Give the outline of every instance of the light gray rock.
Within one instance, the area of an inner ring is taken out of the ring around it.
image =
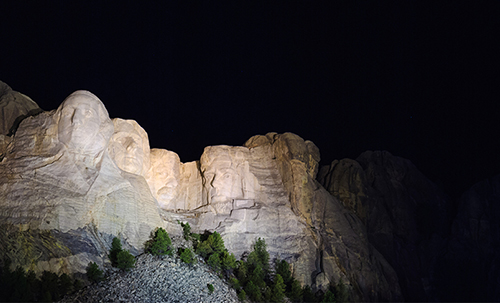
[[[137,255],[155,227],[162,226],[172,235],[183,234],[178,221],[189,222],[194,232],[219,231],[228,249],[239,258],[251,251],[257,238],[264,238],[272,258],[285,259],[292,264],[293,274],[302,284],[312,284],[314,289],[326,290],[330,282],[336,282],[341,278],[346,282],[354,300],[402,300],[397,275],[378,247],[371,246],[364,222],[369,222],[373,210],[360,193],[369,194],[363,182],[370,179],[370,174],[361,178],[361,184],[349,184],[349,174],[362,173],[363,164],[340,165],[320,173],[320,178],[333,185],[333,193],[342,193],[334,197],[316,181],[320,154],[315,144],[291,133],[258,135],[251,138],[242,146],[208,146],[198,162],[181,163],[177,153],[162,149],[150,149],[146,133],[135,121],[118,119],[111,121],[102,102],[88,91],[77,91],[68,97],[57,110],[24,119],[13,137],[4,137],[5,152],[0,164],[0,221],[7,231],[0,234],[0,240],[9,244],[2,254],[27,267],[37,263],[38,269],[82,274],[89,261],[105,264],[112,237],[119,236],[125,248]],[[16,243],[27,237],[30,249],[25,255]],[[189,288],[179,288],[179,292],[190,292]],[[401,228],[414,228],[411,222]],[[399,182],[399,174],[391,172]],[[346,168],[337,173],[336,167]],[[154,277],[153,283],[162,283]]]
[[[108,146],[108,151],[115,164],[121,169],[127,172],[145,177],[150,168],[150,149],[148,136],[144,129],[134,120],[125,120],[118,118],[113,119],[114,131]]]
[[[112,235],[121,237],[125,247],[136,253],[141,251],[152,230],[159,226],[163,226],[155,199],[151,195],[148,185],[143,177],[120,170],[109,155],[107,149],[114,127],[103,104],[96,96],[86,91],[77,91],[69,96],[56,111],[42,113],[36,116],[23,119],[0,165],[0,220],[3,224],[20,226],[21,230],[49,230],[67,234],[80,229],[86,230],[82,238],[92,238],[94,248],[98,256],[105,257]],[[68,247],[79,240],[66,237],[62,243]],[[84,268],[71,266],[64,269],[71,272],[82,272]],[[62,256],[48,254],[45,258],[59,258]],[[81,251],[75,250],[71,254],[78,255]]]

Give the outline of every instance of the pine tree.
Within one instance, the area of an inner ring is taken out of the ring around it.
[[[238,297],[240,301],[242,301],[246,300],[247,296],[247,295],[244,289],[243,289],[238,293]]]
[[[191,264],[192,264],[196,262],[196,260],[193,253],[189,248],[185,248],[180,255],[181,262],[182,261],[186,263]]]
[[[282,276],[284,283],[288,285],[291,282],[292,276],[290,269],[290,266],[288,262],[284,260],[282,260],[278,262],[276,268],[276,273]]]
[[[127,250],[123,250],[118,253],[117,260],[117,267],[124,270],[128,270],[134,267],[136,261],[134,256]]]
[[[334,292],[337,302],[340,303],[347,302],[348,298],[348,292],[346,287],[342,280],[342,278],[340,278],[338,282],[335,286],[334,288]]]
[[[222,253],[222,261],[221,259],[222,265],[222,269],[227,270],[233,269],[236,268],[236,259],[233,253],[229,253],[227,250]]]
[[[259,302],[262,301],[262,296],[260,288],[251,281],[249,281],[245,287],[245,291],[248,296],[249,296],[251,300]]]
[[[213,250],[209,242],[207,241],[202,241],[197,247],[196,251],[201,257],[205,259],[213,253]]]
[[[109,256],[110,260],[111,260],[112,266],[116,267],[117,265],[117,259],[118,255],[122,250],[121,242],[119,238],[115,237],[114,237],[112,241],[112,245]]]
[[[317,302],[317,298],[316,297],[312,291],[310,286],[309,285],[305,285],[303,288],[302,292],[303,294],[303,301],[306,302]]]
[[[336,303],[335,296],[333,292],[329,290],[325,293],[325,294],[321,303]]]
[[[218,253],[215,252],[209,257],[207,262],[209,266],[210,266],[217,271],[220,270],[221,266],[221,261]]]
[[[289,291],[288,296],[293,302],[297,302],[301,300],[303,295],[302,288],[300,284],[300,282],[295,279],[292,278],[290,293]]]
[[[189,223],[185,223],[185,224],[181,222],[182,223],[180,223],[183,229],[183,236],[185,240],[188,240],[190,235],[191,235],[191,227]]]
[[[103,278],[103,272],[100,270],[98,265],[94,262],[90,262],[88,266],[87,267],[87,271],[86,273],[89,280],[89,281],[93,282],[97,282],[102,280]]]
[[[283,302],[283,301],[285,294],[285,289],[286,287],[284,282],[283,279],[280,274],[276,274],[274,284],[272,290],[272,294],[271,301],[274,302]]]
[[[219,233],[215,231],[214,233],[209,236],[207,240],[210,246],[214,252],[218,252],[220,253],[224,251],[225,249],[224,241]]]
[[[160,255],[171,254],[170,246],[171,244],[171,240],[166,231],[162,228],[158,228],[155,233],[155,235],[151,248],[151,253],[154,255]]]
[[[260,238],[258,238],[255,245],[254,244],[254,249],[249,255],[247,259],[247,262],[251,269],[253,269],[259,266],[262,268],[264,276],[268,273],[269,269],[269,254],[267,251],[267,246],[264,239]]]

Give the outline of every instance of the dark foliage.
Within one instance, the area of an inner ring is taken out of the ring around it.
[[[87,273],[87,278],[92,282],[98,282],[102,280],[103,278],[103,272],[100,270],[98,265],[94,262],[90,262],[87,268],[86,275]]]
[[[78,289],[74,287],[77,280],[73,280],[71,277],[64,273],[59,276],[53,272],[44,271],[39,279],[33,271],[25,272],[21,267],[17,267],[14,271],[10,271],[8,261],[5,266],[0,268],[0,302],[46,302],[57,301],[61,299],[67,294]]]
[[[117,267],[118,261],[118,255],[122,250],[121,242],[119,238],[115,237],[114,237],[112,241],[112,246],[110,250],[109,257],[112,264],[112,266]]]
[[[127,271],[135,266],[136,259],[135,258],[128,250],[123,250],[118,253],[117,260],[117,267],[119,268]]]
[[[191,249],[187,248],[184,249],[180,248],[179,250],[180,254],[180,260],[188,264],[193,264],[197,261],[196,260],[195,256]]]
[[[150,251],[153,255],[172,255],[171,240],[168,234],[164,229],[160,227],[155,231],[155,235],[153,239],[152,240]]]
[[[211,284],[207,284],[207,287],[209,291],[209,293],[213,293],[214,291],[214,286]]]
[[[183,236],[185,240],[188,240],[191,235],[191,227],[189,223],[182,223],[182,222],[180,223],[183,229]]]

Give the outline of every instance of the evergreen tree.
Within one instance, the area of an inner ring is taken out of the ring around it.
[[[214,253],[210,255],[207,262],[209,266],[210,266],[217,271],[220,270],[221,266],[221,261],[218,253]]]
[[[291,287],[289,292],[287,296],[294,302],[297,302],[301,300],[302,298],[303,293],[302,292],[302,288],[300,284],[300,282],[295,279],[292,278]]]
[[[183,236],[185,240],[188,240],[190,235],[191,235],[191,227],[189,223],[185,223],[185,224],[181,222],[182,223],[180,223],[183,229]]]
[[[156,230],[155,235],[151,248],[151,253],[154,255],[160,255],[171,254],[171,248],[170,250],[171,240],[168,234],[164,229],[160,227]]]
[[[333,291],[335,295],[336,299],[337,302],[340,303],[347,302],[348,300],[348,292],[346,287],[342,280],[342,278],[340,278],[338,282],[335,286]]]
[[[210,294],[212,294],[214,291],[214,286],[211,284],[207,284],[207,288],[208,288]]]
[[[231,277],[229,282],[232,288],[236,289],[234,290],[239,290],[241,288],[241,284],[240,284],[239,280],[233,277]]]
[[[261,266],[259,265],[257,265],[257,266],[253,271],[250,277],[250,280],[256,285],[260,287],[262,287],[264,282],[264,286],[265,285],[264,278],[264,274]]]
[[[222,268],[225,270],[230,270],[236,268],[236,259],[233,253],[229,253],[226,249],[222,254],[222,258],[221,263],[222,261]]]
[[[283,279],[280,274],[276,274],[274,284],[272,290],[272,294],[271,301],[274,302],[283,302],[283,301],[285,294],[285,289],[286,287],[284,282]]]
[[[59,301],[60,298],[58,288],[58,279],[59,281],[57,274],[51,272],[45,271],[42,273],[41,280],[41,290],[44,295],[45,298],[48,294],[51,299],[55,301]]]
[[[215,231],[214,233],[209,236],[207,240],[209,242],[208,243],[214,252],[222,253],[225,249],[224,241],[219,233]]]
[[[189,248],[186,248],[181,252],[180,257],[181,261],[182,261],[188,264],[194,264],[196,261],[195,257],[193,253]]]
[[[280,260],[282,261],[277,262],[276,269],[276,274],[278,274],[282,277],[285,284],[291,284],[292,276],[292,274],[290,270],[290,266],[288,262],[284,260]]]
[[[325,294],[321,303],[336,303],[335,296],[333,292],[329,290],[325,293]]]
[[[246,300],[247,296],[247,295],[244,289],[242,289],[238,294],[238,298],[241,302],[242,301]]]
[[[112,245],[109,256],[112,266],[116,267],[117,265],[118,259],[118,255],[122,250],[121,242],[119,238],[115,237],[114,237],[112,241]]]
[[[267,246],[264,239],[260,238],[258,238],[255,245],[254,244],[254,249],[249,255],[247,259],[247,262],[251,270],[252,270],[259,266],[261,267],[263,271],[263,275],[266,276],[269,270],[269,254],[267,251]]]
[[[90,262],[88,266],[87,267],[87,271],[86,273],[89,280],[89,281],[94,282],[98,282],[102,280],[103,278],[103,272],[100,270],[98,265],[94,262]]]
[[[197,247],[196,251],[201,257],[205,259],[213,253],[213,250],[209,242],[207,241],[202,241]]]
[[[303,302],[316,302],[318,301],[316,297],[312,291],[310,286],[309,285],[305,285],[303,288],[302,292],[303,294]]]
[[[246,284],[245,289],[245,291],[247,295],[251,300],[259,302],[262,301],[262,294],[260,288],[251,281],[250,281]]]
[[[272,302],[272,296],[273,296],[272,292],[271,287],[270,287],[266,285],[263,293],[264,301],[267,302]]]
[[[117,267],[124,270],[128,270],[134,267],[136,260],[134,256],[127,250],[123,250],[118,253],[117,260]]]
[[[65,273],[64,273],[59,276],[58,286],[58,290],[61,296],[62,297],[71,291],[73,287],[73,282],[69,276]]]
[[[237,262],[237,277],[240,282],[241,286],[246,285],[248,278],[248,270],[247,263],[241,260]]]

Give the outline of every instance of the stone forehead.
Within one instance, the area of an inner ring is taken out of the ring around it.
[[[153,162],[163,162],[166,160],[171,160],[169,161],[175,160],[176,162],[180,162],[180,159],[178,155],[174,152],[163,149],[159,149],[155,148],[151,150],[150,155],[152,163]]]
[[[69,106],[73,105],[77,106],[80,104],[88,104],[97,109],[99,115],[102,120],[108,119],[109,117],[108,113],[104,105],[98,97],[92,93],[88,91],[83,90],[79,90],[74,92],[65,99],[59,108],[61,110]]]
[[[118,118],[114,118],[113,121],[115,132],[113,136],[120,138],[126,136],[130,136],[136,138],[138,137],[142,140],[147,140],[148,138],[146,131],[134,120],[126,120]]]

